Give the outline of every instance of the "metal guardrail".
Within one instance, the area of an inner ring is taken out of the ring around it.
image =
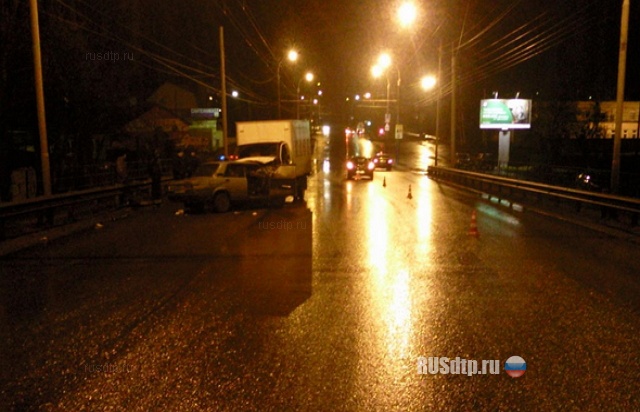
[[[637,226],[640,213],[640,199],[632,198],[563,187],[528,181],[450,168],[430,166],[427,174],[435,179],[450,181],[475,191],[495,196],[500,199],[515,198],[537,200],[544,198],[552,199],[557,202],[571,202],[575,207],[575,211],[579,212],[585,207],[600,209],[601,217],[614,217],[620,220],[624,220],[632,226]],[[622,219],[624,215],[628,219]]]
[[[112,186],[78,191],[68,193],[37,197],[22,201],[16,202],[0,203],[0,241],[7,239],[6,228],[7,222],[29,219],[37,219],[38,226],[49,227],[54,225],[57,216],[63,215],[66,222],[78,220],[76,214],[82,209],[112,209],[120,207],[127,203],[127,198],[132,198],[150,190],[151,186],[151,180],[145,180],[124,184],[117,184]]]

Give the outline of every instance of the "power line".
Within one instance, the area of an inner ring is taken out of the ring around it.
[[[68,24],[74,25],[79,29],[84,30],[101,37],[118,42],[143,55],[155,62],[170,70],[169,73],[188,79],[208,89],[220,93],[219,89],[208,83],[206,83],[183,70],[189,70],[196,74],[216,80],[220,78],[214,73],[206,72],[202,70],[171,59],[137,46],[114,34],[108,34],[110,31],[62,0],[55,0],[60,4],[100,30],[89,29],[91,28],[68,20],[59,15],[46,13]],[[228,78],[230,84],[247,96],[252,96],[254,100],[242,99],[248,102],[258,103],[268,100],[256,94],[251,90],[246,89],[241,86],[231,78]],[[169,52],[185,58],[199,65],[203,64],[171,49],[148,37],[139,33],[135,33],[162,49]],[[145,66],[153,69],[159,71],[156,67],[145,65]],[[107,16],[98,10],[95,11]]]

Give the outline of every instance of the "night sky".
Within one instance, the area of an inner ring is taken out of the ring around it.
[[[615,98],[621,1],[611,0],[586,1],[562,0],[551,2],[517,1],[418,1],[421,8],[419,21],[409,30],[401,30],[393,17],[398,3],[391,1],[347,2],[330,0],[272,1],[261,2],[260,11],[255,7],[255,14],[274,37],[274,50],[279,51],[291,42],[308,56],[298,64],[307,64],[320,72],[330,93],[344,95],[362,91],[371,86],[370,68],[381,50],[388,50],[397,58],[404,85],[410,85],[423,73],[435,73],[438,65],[438,44],[442,42],[445,50],[443,68],[445,90],[450,84],[450,63],[452,46],[456,48],[459,63],[458,72],[464,89],[511,96],[520,91],[521,97],[575,100],[593,98],[606,100]],[[627,99],[638,99],[640,94],[638,77],[639,67],[638,8],[635,4],[632,13],[627,75]],[[276,16],[269,10],[277,10]]]
[[[621,0],[559,0],[542,2],[530,0],[440,0],[418,1],[419,17],[410,29],[401,29],[394,16],[400,0],[367,1],[343,0],[186,0],[182,2],[143,0],[100,2],[93,0],[53,0],[40,4],[47,103],[62,102],[68,110],[77,101],[79,110],[101,102],[108,105],[136,92],[138,100],[165,80],[192,88],[200,97],[220,93],[219,27],[224,27],[229,90],[239,90],[241,100],[252,107],[254,116],[274,111],[276,98],[276,73],[279,62],[292,46],[301,53],[297,64],[281,63],[283,99],[295,99],[295,85],[309,69],[323,85],[325,107],[334,114],[341,111],[346,97],[359,93],[384,91],[384,82],[372,78],[370,70],[381,50],[391,53],[394,63],[390,80],[394,85],[397,72],[401,73],[403,104],[432,106],[436,94],[423,93],[416,85],[423,74],[437,74],[439,49],[442,44],[442,88],[445,100],[451,93],[451,53],[457,56],[458,87],[461,106],[477,107],[479,100],[498,92],[499,96],[551,100],[615,100]],[[20,81],[31,85],[32,67],[27,5],[19,1],[18,13],[3,20],[2,33],[6,56],[2,63],[8,73],[3,108],[32,93],[18,93]],[[626,100],[640,100],[639,5],[634,0],[631,11]],[[105,51],[131,52],[131,62],[87,62],[86,54]]]

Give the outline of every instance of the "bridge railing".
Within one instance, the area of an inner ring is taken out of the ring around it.
[[[580,213],[587,210],[598,210],[603,218],[614,218],[630,225],[637,226],[640,213],[640,199],[552,185],[487,174],[444,167],[429,166],[428,171],[429,176],[435,179],[450,182],[481,194],[486,194],[501,199],[526,203],[538,203],[548,201],[558,204],[570,205],[575,213]]]
[[[122,184],[115,184],[111,186],[37,197],[15,202],[0,203],[0,242],[10,237],[16,237],[31,231],[37,231],[37,229],[30,230],[27,228],[43,228],[73,222],[87,215],[91,215],[101,211],[114,210],[146,197],[151,187],[151,181],[148,179]]]

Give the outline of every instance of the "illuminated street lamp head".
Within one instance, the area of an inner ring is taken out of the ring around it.
[[[293,62],[297,61],[297,60],[299,56],[298,52],[294,50],[290,50],[287,57],[289,61]]]
[[[313,73],[309,72],[307,72],[305,76],[305,79],[309,82],[313,81],[314,77]]]
[[[376,65],[372,67],[371,72],[374,78],[376,78],[381,77],[384,71],[380,65]]]
[[[436,84],[437,80],[436,80],[435,76],[431,75],[426,75],[428,76],[424,76],[421,80],[421,87],[425,90],[429,90],[433,88]]]
[[[385,52],[380,55],[378,59],[378,64],[377,64],[383,71],[389,67],[391,66],[392,61],[391,56],[387,53]]]
[[[417,10],[414,4],[409,2],[405,2],[399,7],[397,16],[399,22],[402,27],[407,27],[411,26],[417,17]]]

